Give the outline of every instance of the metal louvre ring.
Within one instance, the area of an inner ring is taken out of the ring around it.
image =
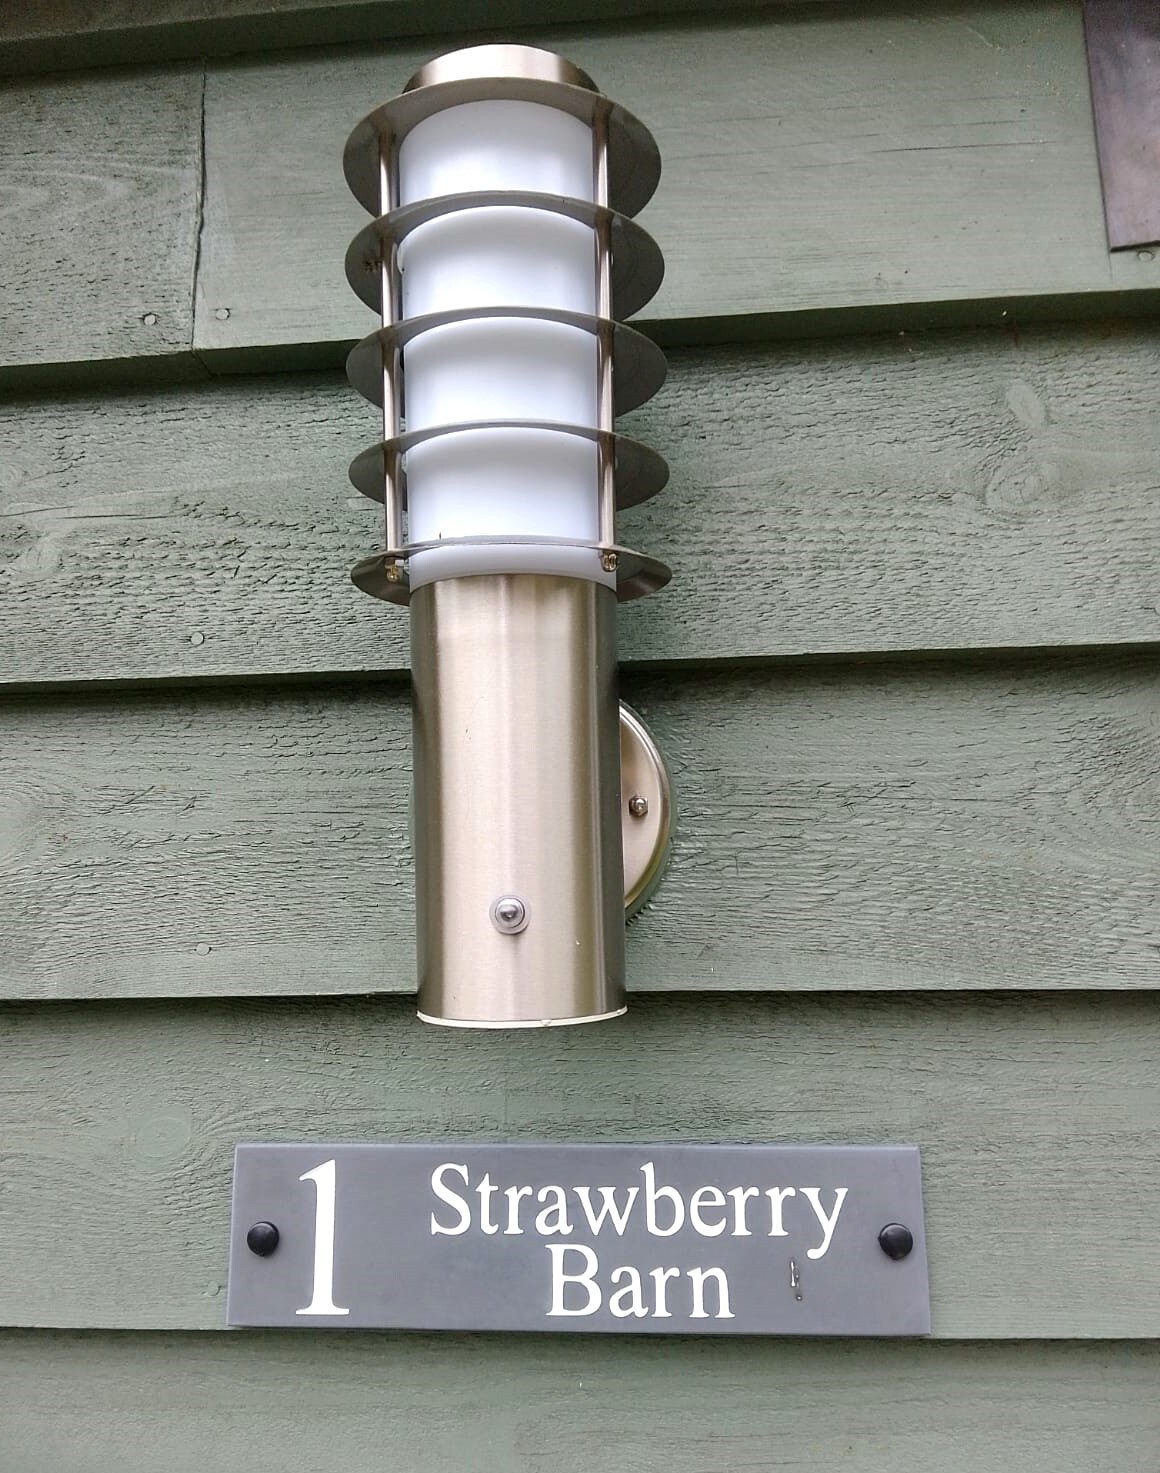
[[[661,165],[659,150],[650,132],[635,116],[608,98],[585,87],[533,77],[485,76],[435,83],[395,97],[368,114],[353,130],[344,149],[343,170],[352,193],[370,214],[380,214],[380,160],[384,140],[400,143],[413,126],[440,111],[469,102],[498,100],[527,101],[558,108],[592,127],[600,113],[607,119],[610,208],[630,217],[638,214],[652,196],[660,179]]]
[[[569,218],[593,228],[608,224],[612,251],[613,315],[620,320],[634,314],[651,300],[663,281],[664,265],[662,253],[648,232],[625,215],[580,199],[529,192],[490,190],[432,197],[400,208],[369,223],[353,238],[345,259],[346,276],[352,289],[369,308],[381,313],[382,296],[381,266],[387,246],[400,244],[416,227],[458,212],[478,208],[507,207],[537,210]]]
[[[599,93],[598,85],[585,71],[557,53],[522,44],[500,42],[464,48],[433,58],[418,69],[402,88],[404,93],[442,82],[457,81],[467,77],[529,77],[580,86]]]
[[[649,447],[627,436],[583,426],[536,420],[491,420],[448,424],[407,433],[369,447],[351,462],[349,473],[351,482],[363,495],[381,503],[385,494],[386,464],[388,453],[403,455],[414,446],[448,435],[491,430],[518,430],[545,431],[585,439],[612,449],[618,510],[637,505],[657,495],[668,481],[669,469],[663,458]],[[406,472],[400,476],[399,495],[406,506]]]
[[[571,548],[615,555],[616,594],[618,601],[626,602],[651,593],[665,586],[671,580],[671,569],[657,560],[621,546],[559,538],[516,536],[482,536],[442,539],[381,551],[360,560],[351,571],[352,582],[363,592],[401,606],[409,605],[411,594],[405,560],[418,553],[457,547],[541,546]]]
[[[572,326],[596,336],[606,329],[612,334],[614,401],[615,414],[626,413],[647,401],[662,387],[668,367],[663,352],[653,341],[637,331],[609,319],[557,309],[496,306],[464,309],[421,315],[375,331],[356,345],[346,360],[346,372],[351,385],[370,402],[381,407],[383,390],[383,350],[401,349],[418,336],[439,327],[478,320],[495,319],[538,320]]]

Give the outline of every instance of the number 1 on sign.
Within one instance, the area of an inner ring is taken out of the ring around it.
[[[313,1181],[316,1194],[313,1296],[309,1305],[296,1311],[297,1315],[347,1315],[350,1311],[333,1303],[333,1280],[336,1186],[336,1162],[332,1159],[299,1176],[299,1182]]]

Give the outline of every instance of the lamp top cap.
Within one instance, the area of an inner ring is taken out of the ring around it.
[[[589,75],[566,59],[546,50],[519,44],[489,44],[460,49],[440,56],[424,64],[408,81],[403,90],[405,94],[431,85],[488,78],[516,78],[569,85],[599,93],[599,88]]]

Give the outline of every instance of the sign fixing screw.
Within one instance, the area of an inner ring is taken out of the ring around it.
[[[907,1257],[914,1247],[914,1239],[912,1231],[905,1225],[897,1223],[889,1223],[878,1234],[878,1242],[883,1252],[892,1260],[899,1261]]]
[[[649,809],[648,800],[643,795],[635,794],[630,797],[627,805],[629,814],[635,819],[641,819],[648,815]]]
[[[277,1247],[280,1240],[279,1228],[267,1221],[260,1221],[251,1226],[247,1233],[246,1242],[251,1252],[260,1257],[270,1256]]]

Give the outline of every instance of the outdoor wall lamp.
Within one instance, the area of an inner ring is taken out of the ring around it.
[[[632,219],[657,187],[661,161],[652,135],[574,66],[548,51],[496,44],[457,51],[424,65],[399,96],[373,111],[352,133],[343,158],[347,183],[374,219],[353,241],[346,260],[348,281],[383,323],[351,352],[346,368],[353,387],[383,410],[383,440],[354,459],[350,477],[358,490],[385,503],[385,550],[359,562],[351,574],[359,588],[411,610],[419,1014],[429,1022],[471,1027],[537,1026],[595,1021],[624,1012],[624,918],[657,876],[668,841],[669,788],[656,746],[632,713],[617,714],[615,604],[664,586],[669,569],[615,543],[615,512],[659,493],[669,474],[659,455],[614,431],[614,415],[643,404],[664,382],[665,357],[652,341],[614,321],[643,307],[660,286],[664,264],[655,243]]]

